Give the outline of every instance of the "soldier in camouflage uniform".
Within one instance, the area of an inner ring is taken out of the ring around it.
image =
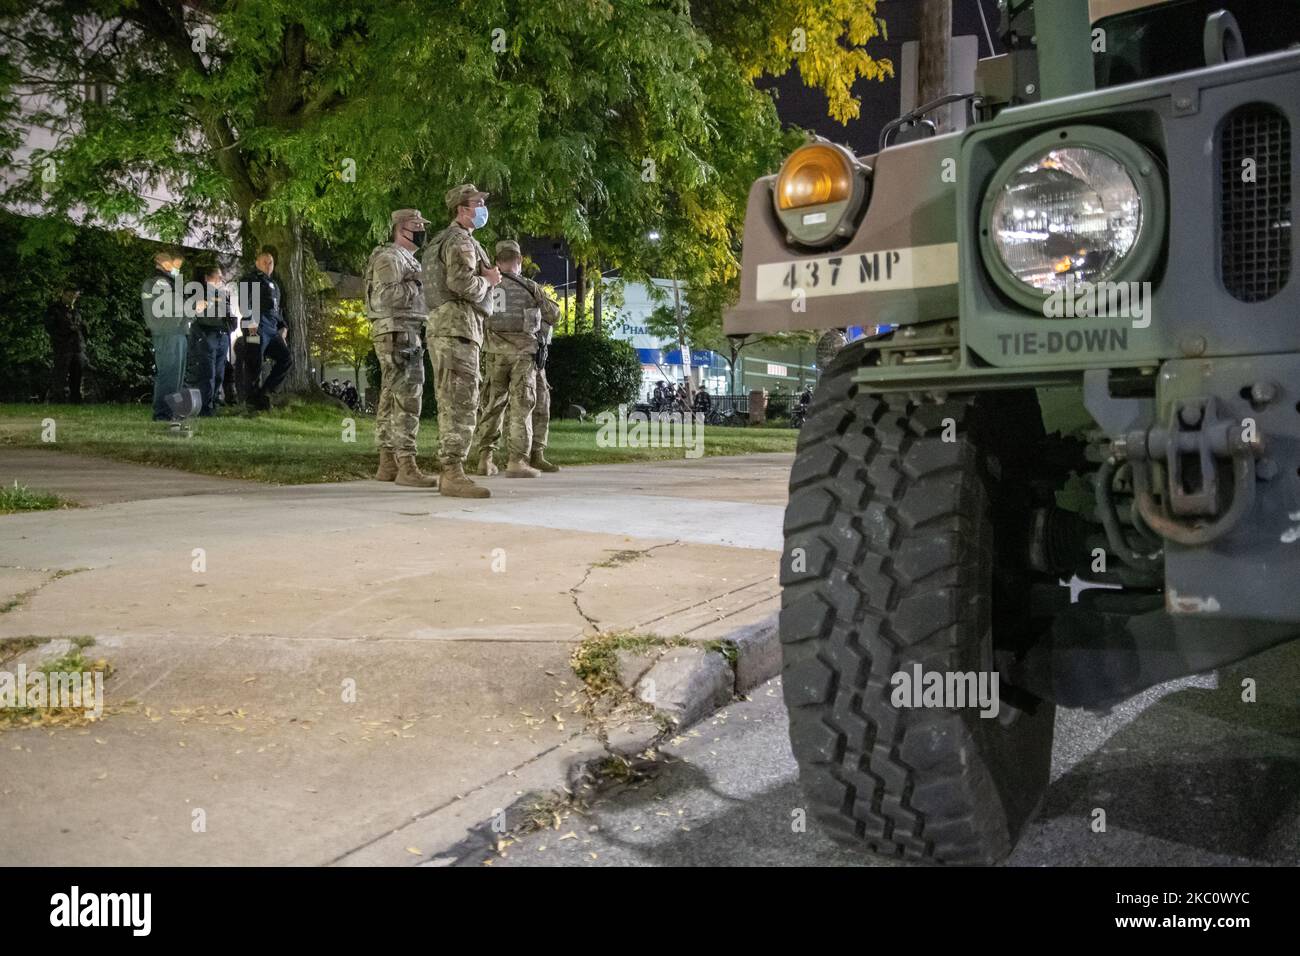
[[[421,267],[413,252],[423,242],[427,221],[414,209],[398,209],[391,214],[392,241],[374,248],[364,272],[366,310],[372,324],[371,335],[381,370],[382,384],[376,412],[376,440],[379,450],[379,466],[375,479],[412,487],[437,487],[437,478],[421,473],[416,461],[416,445],[424,382],[424,366],[421,336],[427,313],[421,278]]]
[[[551,473],[560,471],[560,467],[545,458],[545,449],[548,441],[551,404],[551,392],[544,365],[537,370],[536,401],[532,417],[532,447],[530,457],[531,466],[543,472]],[[548,345],[553,334],[553,327],[546,327],[545,338]]]
[[[467,183],[447,191],[446,204],[453,221],[429,243],[422,257],[425,296],[430,312],[429,322],[438,409],[441,460],[440,491],[445,496],[489,498],[489,490],[473,483],[463,472],[474,430],[478,404],[480,350],[484,340],[484,321],[492,310],[491,291],[503,280],[472,232],[486,224],[488,211],[483,201],[488,194]]]
[[[539,372],[536,364],[541,336],[546,336],[560,314],[557,305],[533,282],[521,275],[522,255],[518,243],[511,239],[496,244],[496,264],[502,275],[502,283],[493,290],[493,313],[487,320],[483,398],[470,459],[480,474],[489,475],[497,471],[491,457],[501,434],[503,419],[507,419],[507,477],[537,477],[541,470],[529,463],[535,446],[534,428]]]

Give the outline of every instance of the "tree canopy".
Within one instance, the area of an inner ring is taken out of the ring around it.
[[[0,142],[0,162],[17,167],[2,198],[9,206],[46,212],[52,240],[67,216],[111,227],[138,221],[164,239],[231,243],[230,225],[238,225],[244,250],[265,242],[277,245],[299,374],[306,375],[305,254],[327,249],[357,269],[368,247],[385,237],[390,209],[415,204],[437,222],[446,188],[467,179],[494,193],[486,241],[505,234],[564,237],[575,258],[631,276],[675,275],[699,291],[733,282],[747,187],[772,169],[799,136],[781,128],[771,95],[755,87],[757,77],[784,73],[796,63],[806,81],[826,91],[832,114],[842,119],[857,111],[850,87],[859,78],[880,79],[892,69],[863,48],[881,32],[873,0],[571,0],[519,4],[500,1],[427,3],[411,0],[0,0],[0,109],[9,131]],[[54,132],[56,142],[15,162],[19,115]]]

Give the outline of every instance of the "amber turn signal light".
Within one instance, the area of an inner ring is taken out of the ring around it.
[[[778,176],[776,187],[778,209],[787,210],[841,201],[850,198],[853,186],[853,173],[844,153],[833,146],[821,143],[811,143],[796,150],[788,156]]]

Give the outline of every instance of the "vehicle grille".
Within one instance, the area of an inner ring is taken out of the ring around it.
[[[1291,135],[1288,120],[1274,108],[1257,102],[1236,108],[1227,118],[1220,132],[1221,182],[1221,263],[1223,282],[1228,292],[1240,301],[1251,303],[1267,300],[1279,292],[1288,282],[1291,262]],[[1253,167],[1253,182],[1245,172]]]

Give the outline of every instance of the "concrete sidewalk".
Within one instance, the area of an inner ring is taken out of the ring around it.
[[[192,474],[178,470],[103,459],[63,452],[54,449],[10,448],[0,448],[0,485],[11,486],[15,481],[34,490],[53,493],[87,506],[121,502],[201,494],[225,493],[240,490],[252,491],[264,486],[256,482]]]
[[[111,715],[87,729],[11,730],[0,735],[0,864],[418,863],[533,787],[554,785],[562,766],[588,745],[576,709],[582,698],[567,659],[578,641],[600,629],[714,639],[777,608],[776,566],[790,455],[777,455],[573,468],[533,481],[487,479],[495,498],[470,502],[372,482],[281,487],[205,478],[51,453],[0,449],[0,481],[23,483],[101,507],[0,517],[0,607],[0,638],[89,636],[117,669],[106,688]]]

